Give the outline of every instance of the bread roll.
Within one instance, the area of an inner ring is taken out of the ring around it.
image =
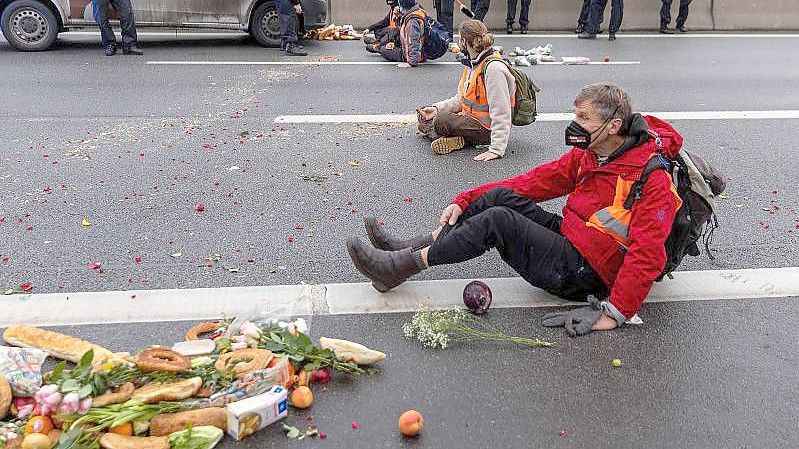
[[[105,449],[170,449],[170,445],[167,437],[145,437],[127,436],[110,433],[106,433],[99,440],[100,446]]]
[[[203,380],[199,376],[170,383],[150,383],[136,390],[131,399],[143,402],[147,404],[152,404],[164,401],[179,401],[193,396],[202,388]]]
[[[219,407],[212,407],[202,409],[186,411],[182,412],[156,415],[151,421],[149,431],[151,436],[165,436],[185,429],[190,423],[192,427],[207,426],[213,426],[225,431],[227,428],[227,413],[225,408]]]
[[[86,352],[93,349],[94,353],[93,364],[100,364],[112,356],[111,351],[98,345],[63,334],[26,325],[16,325],[6,328],[3,334],[3,339],[10,345],[21,347],[42,349],[54,357],[77,363]]]

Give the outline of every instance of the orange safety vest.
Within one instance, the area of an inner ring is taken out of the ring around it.
[[[629,227],[632,216],[632,211],[625,208],[624,204],[630,193],[632,187],[636,180],[627,180],[620,176],[617,179],[613,204],[598,211],[593,214],[586,223],[586,226],[592,227],[609,236],[625,248],[629,248]],[[675,208],[677,211],[682,205],[682,200],[677,192],[676,187],[671,182],[671,191],[677,201]],[[653,152],[652,156],[656,156]]]
[[[469,78],[470,72],[469,68],[465,67],[462,74],[459,85],[459,92],[461,99],[461,112],[466,114],[478,120],[483,127],[489,130],[491,129],[491,120],[489,110],[488,97],[483,74],[485,64],[495,60],[501,60],[499,56],[493,55],[487,57],[471,70],[471,79]],[[510,96],[511,108],[515,107],[516,99],[512,91]]]
[[[409,47],[410,49],[408,27],[405,25],[408,19],[412,16],[420,18],[424,27],[426,22],[427,14],[423,9],[419,9],[409,13],[404,17],[402,22],[403,26],[401,31],[403,35],[403,39],[405,47],[404,51],[405,53],[406,63],[410,58],[409,51]],[[425,36],[423,34],[421,41],[421,45],[423,48],[425,40]],[[424,61],[425,59],[424,53],[422,51],[421,60]]]
[[[392,8],[389,13],[389,23],[388,28],[391,29],[397,29],[397,24],[395,18],[395,14]]]

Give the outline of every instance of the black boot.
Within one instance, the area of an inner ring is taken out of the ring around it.
[[[374,248],[370,245],[366,244],[356,237],[349,237],[346,243],[348,252],[356,268],[372,281],[372,286],[380,292],[384,293],[401,284],[410,277],[426,268],[419,251],[413,252],[410,248],[397,251],[385,251]]]
[[[299,46],[292,44],[288,44],[286,47],[285,54],[289,56],[307,56],[307,52],[303,51]]]
[[[614,41],[616,40],[616,36],[614,32],[609,32],[609,41]]]
[[[586,26],[581,24],[579,24],[574,31],[575,34],[581,34],[586,31]]]
[[[506,28],[507,35],[508,34],[513,34],[514,29],[513,28],[512,24],[508,24]]]
[[[523,27],[520,29],[520,33],[524,35],[525,34],[527,34],[528,30],[528,28],[527,27]]]
[[[113,45],[108,45],[104,46],[104,55],[107,56],[113,56],[117,53],[117,49],[115,45],[111,44]]]
[[[126,55],[134,55],[139,56],[143,55],[143,51],[142,50],[138,48],[136,44],[130,44],[132,45],[124,46],[123,49],[123,54]]]
[[[587,31],[577,35],[578,39],[596,39],[596,35],[597,36],[595,33],[591,33]]]
[[[409,248],[413,251],[418,251],[433,244],[433,239],[431,234],[424,234],[408,239],[401,239],[394,237],[387,233],[373,216],[368,216],[364,218],[364,223],[368,237],[374,247],[386,251],[396,251]]]
[[[686,33],[687,31],[684,25],[681,25],[677,27],[677,30],[682,33]]]

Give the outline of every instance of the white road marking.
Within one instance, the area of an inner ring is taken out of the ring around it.
[[[670,112],[645,112],[641,114],[652,115],[665,120],[723,120],[746,119],[799,119],[799,110],[774,110],[772,111],[692,111]],[[283,115],[275,118],[274,123],[312,124],[349,123],[393,123],[408,124],[417,123],[416,114],[387,114],[365,115],[344,115]],[[536,122],[557,122],[570,121],[574,118],[572,113],[542,113],[537,115]]]
[[[187,289],[34,294],[3,297],[3,313],[0,317],[0,326],[23,323],[38,325],[77,325],[82,324],[202,320],[238,316],[256,316],[262,310],[284,307],[299,315],[384,313],[411,312],[423,304],[435,309],[462,306],[462,290],[470,279],[408,282],[386,294],[377,293],[369,283],[328,284],[318,285],[291,285]],[[674,279],[655,284],[646,301],[650,303],[740,299],[799,298],[799,267],[677,272]],[[572,304],[533,287],[520,278],[496,278],[483,280],[492,288],[494,308],[545,307]]]
[[[386,61],[147,61],[145,65],[188,66],[287,66],[296,65],[315,66],[319,65],[334,66],[344,65],[359,66],[369,66],[396,65],[396,62]],[[542,62],[536,65],[555,65],[559,66],[568,65],[580,66],[581,65],[638,65],[641,61],[590,61],[586,63],[578,64],[567,64],[563,62],[557,61],[555,62]],[[432,61],[423,63],[422,66],[439,65],[462,65],[457,61]]]

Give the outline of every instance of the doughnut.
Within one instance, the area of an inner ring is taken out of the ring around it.
[[[191,364],[189,359],[170,349],[158,347],[144,349],[137,354],[135,363],[142,372],[151,372],[155,371],[172,372],[180,372],[190,369]]]
[[[198,340],[200,334],[218,331],[220,327],[220,322],[203,322],[193,327],[188,331],[186,332],[185,337],[186,341]]]
[[[214,366],[219,371],[224,372],[232,368],[234,376],[240,377],[252,371],[266,368],[273,357],[271,350],[249,348],[237,350],[220,355]]]

